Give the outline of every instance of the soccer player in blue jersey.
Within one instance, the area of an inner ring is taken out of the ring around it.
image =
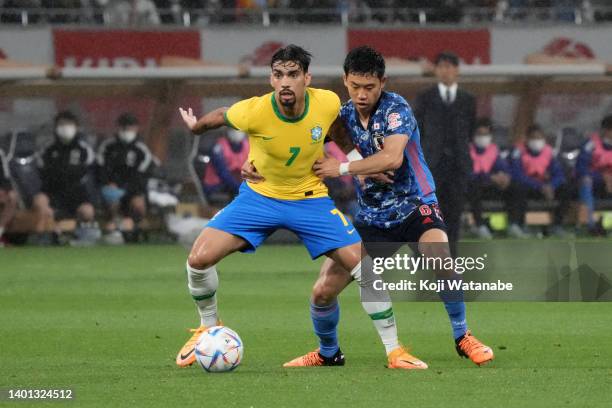
[[[410,107],[401,95],[385,91],[385,61],[381,54],[368,46],[354,48],[346,57],[344,65],[344,82],[351,99],[341,107],[340,120],[329,131],[335,134],[334,140],[338,143],[338,133],[348,133],[349,138],[342,147],[345,152],[355,147],[349,154],[349,161],[341,163],[335,158],[328,157],[318,160],[313,168],[318,176],[322,178],[346,175],[365,176],[385,172],[391,172],[392,183],[383,183],[366,177],[362,186],[358,191],[358,201],[360,208],[354,223],[365,244],[375,242],[407,242],[418,243],[419,251],[426,256],[446,258],[450,255],[445,224],[438,206],[433,178],[422,153],[418,125]],[[493,350],[475,338],[467,328],[465,306],[461,296],[452,298],[442,296],[450,320],[458,354],[480,365],[493,360]],[[328,274],[336,276],[342,272],[331,266],[330,270],[322,272],[322,280]]]

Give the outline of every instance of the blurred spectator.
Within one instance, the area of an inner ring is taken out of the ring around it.
[[[563,22],[574,23],[576,20],[576,12],[580,9],[582,1],[578,0],[558,0],[554,2],[554,16],[557,21]]]
[[[510,19],[515,20],[519,20],[524,19],[528,16],[529,10],[529,0],[507,0],[508,5],[507,10],[508,16],[509,14]]]
[[[0,23],[29,24],[36,24],[40,19],[38,12],[41,6],[40,0],[5,0],[2,4],[2,12],[0,16]]]
[[[110,211],[113,220],[106,227],[112,234],[110,238],[114,244],[121,242],[119,230],[123,232],[123,236],[129,241],[137,239],[139,222],[145,217],[147,209],[146,198],[147,185],[151,169],[154,164],[152,155],[147,147],[139,137],[139,123],[135,116],[130,113],[124,113],[117,118],[117,133],[112,137],[107,139],[100,145],[98,153],[99,178],[102,185],[102,196]]]
[[[41,6],[47,9],[48,17],[48,22],[55,24],[62,24],[77,23],[80,21],[81,13],[81,0],[42,0]]]
[[[489,22],[493,20],[495,16],[498,5],[498,0],[472,0],[468,2],[468,6],[471,8],[469,16],[467,14],[466,17],[469,17],[469,20],[478,22],[483,21]]]
[[[107,23],[111,25],[156,25],[160,24],[160,18],[155,5],[152,0],[108,0],[104,10],[107,17]]]
[[[612,4],[610,4],[610,0],[591,0],[594,11],[595,9],[594,16],[595,21],[600,22],[607,22],[612,21]]]
[[[489,118],[482,118],[477,121],[475,134],[470,145],[470,155],[472,159],[473,169],[468,186],[468,199],[474,219],[476,233],[480,239],[492,239],[492,234],[482,215],[482,201],[502,198],[506,206],[506,210],[510,213],[511,209],[509,203],[513,193],[509,167],[505,160],[501,157],[499,148],[492,140],[492,124]]]
[[[3,151],[0,149],[0,247],[4,246],[5,242],[3,236],[7,228],[16,215],[18,199],[17,194],[13,187],[9,176],[8,163],[7,159]]]
[[[76,218],[78,223],[75,232],[76,240],[73,242],[77,245],[93,245],[100,237],[100,231],[95,220],[93,176],[92,172],[95,159],[94,153],[80,131],[77,117],[69,111],[57,113],[54,123],[54,133],[52,142],[39,154],[39,162],[42,184],[42,194],[46,195],[54,212],[54,219],[59,220]]]
[[[596,224],[594,216],[595,199],[612,198],[612,115],[608,115],[602,120],[600,133],[594,133],[581,149],[576,165],[576,174],[579,185],[579,189],[580,213],[582,221],[586,220],[587,225],[590,232],[595,235],[604,235],[606,231],[602,228],[601,223]]]
[[[527,199],[543,199],[553,205],[553,233],[560,236],[564,235],[562,227],[564,212],[567,208],[571,197],[566,181],[562,166],[555,156],[552,147],[547,143],[542,129],[537,124],[528,128],[526,141],[517,145],[511,154],[510,166],[513,182],[517,183],[517,188],[513,195],[512,200],[513,211],[517,211],[517,221],[510,226],[516,233],[523,228],[527,208]]]
[[[244,132],[229,128],[227,133],[227,137],[220,137],[212,149],[210,165],[206,169],[204,176],[203,182],[204,193],[208,195],[221,192],[229,193],[233,196],[237,194],[240,185],[242,181],[240,174],[243,163],[247,160],[249,152],[249,142]]]
[[[181,0],[155,0],[155,4],[162,24],[168,24],[183,25],[183,20],[182,14],[183,12],[183,8]]]

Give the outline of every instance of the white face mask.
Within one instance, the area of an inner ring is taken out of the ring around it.
[[[137,132],[133,130],[119,130],[118,135],[119,139],[123,142],[127,144],[131,143],[135,140],[137,136]]]
[[[70,143],[75,137],[77,132],[76,126],[71,124],[64,124],[56,126],[56,133],[60,141],[66,144]]]
[[[546,144],[546,141],[543,139],[532,139],[527,142],[527,144],[528,148],[532,151],[536,153],[538,153],[542,151]]]
[[[482,148],[483,149],[489,146],[492,141],[492,135],[488,134],[484,134],[482,135],[476,135],[474,138],[474,143],[478,148]]]
[[[236,144],[240,143],[245,139],[246,135],[245,133],[234,129],[232,129],[228,131],[227,136],[228,139],[231,143]]]

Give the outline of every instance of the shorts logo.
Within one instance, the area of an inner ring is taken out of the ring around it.
[[[387,120],[388,124],[388,128],[389,130],[393,130],[399,127],[402,123],[400,114],[396,112],[395,112],[388,115]]]
[[[314,143],[319,142],[322,138],[323,134],[322,133],[322,128],[319,126],[317,126],[311,129],[311,137]]]

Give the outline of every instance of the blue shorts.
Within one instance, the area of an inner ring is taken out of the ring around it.
[[[241,252],[254,252],[256,248],[262,244],[268,236],[278,229],[283,228],[290,230],[298,236],[314,259],[330,251],[360,242],[361,238],[352,224],[335,206],[334,202],[328,197],[315,198],[298,200],[284,200],[267,197],[260,194],[251,189],[246,183],[242,183],[237,197],[211,219],[207,226],[224,231],[243,238],[250,245]]]

